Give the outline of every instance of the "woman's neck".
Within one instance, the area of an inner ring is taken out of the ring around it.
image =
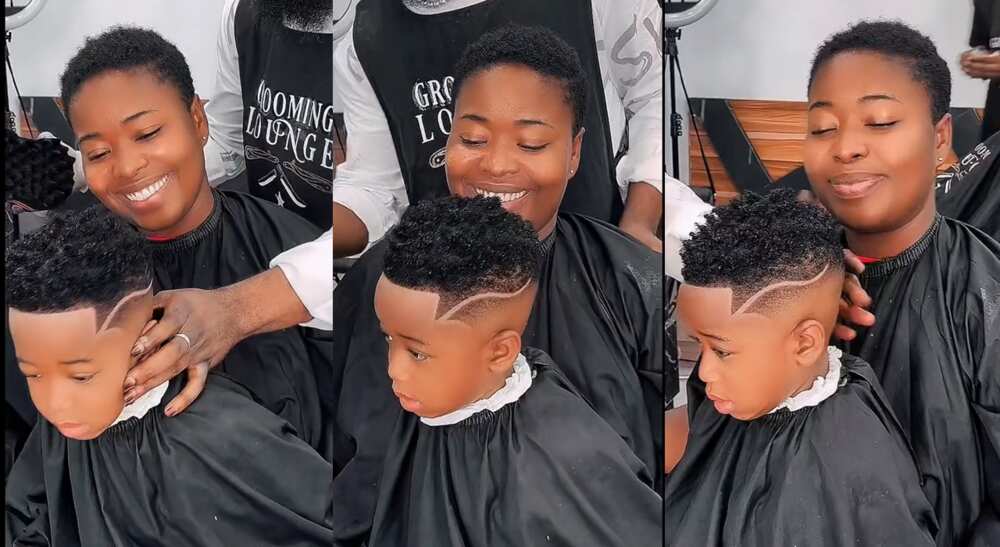
[[[146,232],[147,237],[155,239],[170,240],[179,238],[193,231],[203,224],[211,215],[215,205],[215,196],[207,180],[204,179],[193,204],[177,223],[170,227],[163,230]]]
[[[850,250],[859,256],[877,259],[891,258],[900,254],[921,239],[932,226],[936,216],[935,193],[930,191],[927,202],[915,216],[903,225],[889,232],[863,233],[847,228],[846,233],[847,245]]]

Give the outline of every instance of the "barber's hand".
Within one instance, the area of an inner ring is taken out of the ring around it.
[[[225,301],[221,292],[196,289],[184,289],[160,292],[154,296],[154,307],[165,309],[163,317],[138,339],[132,351],[134,355],[147,355],[126,377],[126,403],[130,403],[146,392],[186,370],[189,377],[184,389],[167,405],[166,414],[171,417],[185,410],[203,391],[209,368],[216,366],[236,343],[244,338],[237,327],[238,322],[230,305]]]
[[[619,226],[621,230],[630,235],[648,247],[655,252],[663,254],[663,243],[648,226],[637,223],[622,221]]]
[[[869,327],[875,324],[875,316],[866,309],[871,306],[872,302],[870,295],[863,289],[857,276],[863,272],[864,265],[854,252],[844,249],[846,271],[839,314],[838,323],[834,330],[834,337],[844,341],[851,341],[858,335],[851,325]]]
[[[1000,78],[1000,54],[989,54],[979,50],[968,50],[961,57],[960,63],[964,72],[971,77],[982,79],[991,79]]]

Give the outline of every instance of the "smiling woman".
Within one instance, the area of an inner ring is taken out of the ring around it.
[[[90,189],[109,209],[126,218],[154,237],[175,238],[196,228],[208,218],[213,208],[213,195],[207,181],[203,150],[209,132],[201,99],[196,97],[183,55],[152,31],[122,28],[104,33],[100,42],[106,46],[85,48],[71,61],[62,77],[62,98],[84,159],[84,169]]]

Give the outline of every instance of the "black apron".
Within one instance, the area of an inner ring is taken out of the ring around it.
[[[974,47],[978,46],[994,51],[1000,51],[1000,0],[975,0],[974,5],[974,20],[970,45]],[[985,110],[981,138],[982,142],[988,140],[992,135],[1000,130],[1000,79],[990,80]]]
[[[617,225],[623,206],[614,171],[614,155],[598,58],[590,0],[487,0],[477,5],[433,16],[414,14],[399,0],[362,0],[357,7],[354,26],[354,45],[361,64],[387,117],[410,204],[449,194],[444,169],[444,149],[452,126],[453,106],[453,68],[466,47],[484,33],[509,23],[548,27],[577,50],[586,73],[590,90],[579,171],[570,181],[560,210],[585,214]]]
[[[321,229],[329,229],[332,223],[332,181],[335,167],[334,110],[332,103],[332,34],[292,30],[260,14],[256,0],[242,0],[238,6],[235,17],[235,34],[243,99],[243,135],[248,183],[252,195],[273,202],[306,218]]]

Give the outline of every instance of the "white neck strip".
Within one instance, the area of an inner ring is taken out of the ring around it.
[[[158,405],[162,400],[167,390],[169,382],[164,382],[141,396],[131,404],[124,407],[121,413],[111,425],[133,418],[141,418]]]
[[[793,412],[808,407],[816,406],[831,396],[836,392],[841,376],[841,363],[842,351],[830,345],[827,349],[829,367],[825,376],[818,376],[809,389],[803,391],[792,397],[788,398],[768,414],[773,413],[781,409],[786,408]]]
[[[403,1],[405,7],[414,13],[421,15],[432,15],[446,13],[482,3],[485,0],[447,0],[437,5],[432,2],[423,3],[418,0],[412,1],[407,1]]]
[[[511,376],[507,378],[503,387],[487,398],[473,402],[445,415],[432,418],[421,417],[420,420],[425,424],[431,426],[443,426],[456,424],[483,410],[488,410],[494,412],[507,405],[516,401],[532,386],[532,371],[525,357],[520,353],[514,363]]]

